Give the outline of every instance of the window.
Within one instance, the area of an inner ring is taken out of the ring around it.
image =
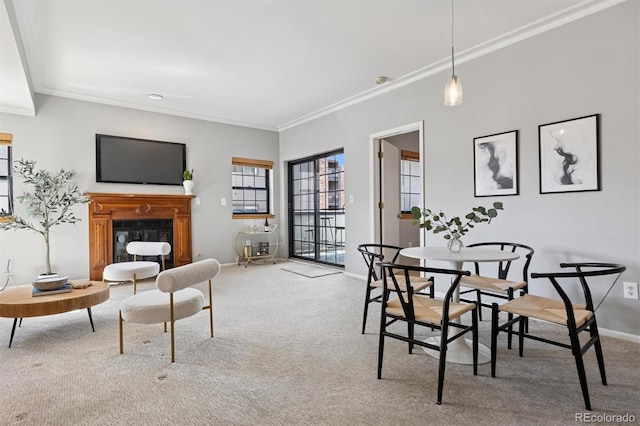
[[[12,175],[12,165],[11,150],[12,134],[0,133],[0,212],[12,214],[13,212]]]
[[[270,196],[272,161],[257,160],[234,157],[232,159],[232,199],[233,213],[234,217],[247,218],[253,216],[263,217],[270,216],[270,209],[271,201]]]
[[[416,152],[401,150],[401,166],[400,170],[401,184],[400,192],[401,212],[403,214],[410,214],[412,206],[419,206],[421,199],[421,175],[419,157],[419,153]]]

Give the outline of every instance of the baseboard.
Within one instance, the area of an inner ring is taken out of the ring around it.
[[[640,336],[622,332],[614,330],[607,329],[599,327],[598,330],[600,335],[608,337],[612,337],[638,344],[640,344]]]

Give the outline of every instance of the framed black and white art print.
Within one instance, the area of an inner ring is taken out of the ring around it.
[[[474,180],[476,197],[510,195],[518,195],[518,160],[517,150],[518,140],[518,131],[514,130],[497,134],[474,138]]]
[[[600,191],[599,162],[599,114],[587,116],[548,124],[539,125],[539,155],[540,177],[540,193],[578,192],[585,191]]]

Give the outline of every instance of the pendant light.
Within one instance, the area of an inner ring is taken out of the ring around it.
[[[451,53],[452,71],[452,75],[450,76],[444,91],[444,102],[445,106],[455,106],[462,103],[462,86],[458,76],[455,75],[454,52],[454,0],[451,0]]]

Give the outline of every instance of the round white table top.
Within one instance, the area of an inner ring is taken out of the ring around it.
[[[405,248],[400,251],[401,255],[412,258],[441,261],[454,262],[492,262],[514,260],[519,258],[519,254],[512,252],[495,249],[479,248],[473,247],[469,248],[465,247],[459,252],[455,253],[450,251],[447,247],[412,247],[410,248]]]

